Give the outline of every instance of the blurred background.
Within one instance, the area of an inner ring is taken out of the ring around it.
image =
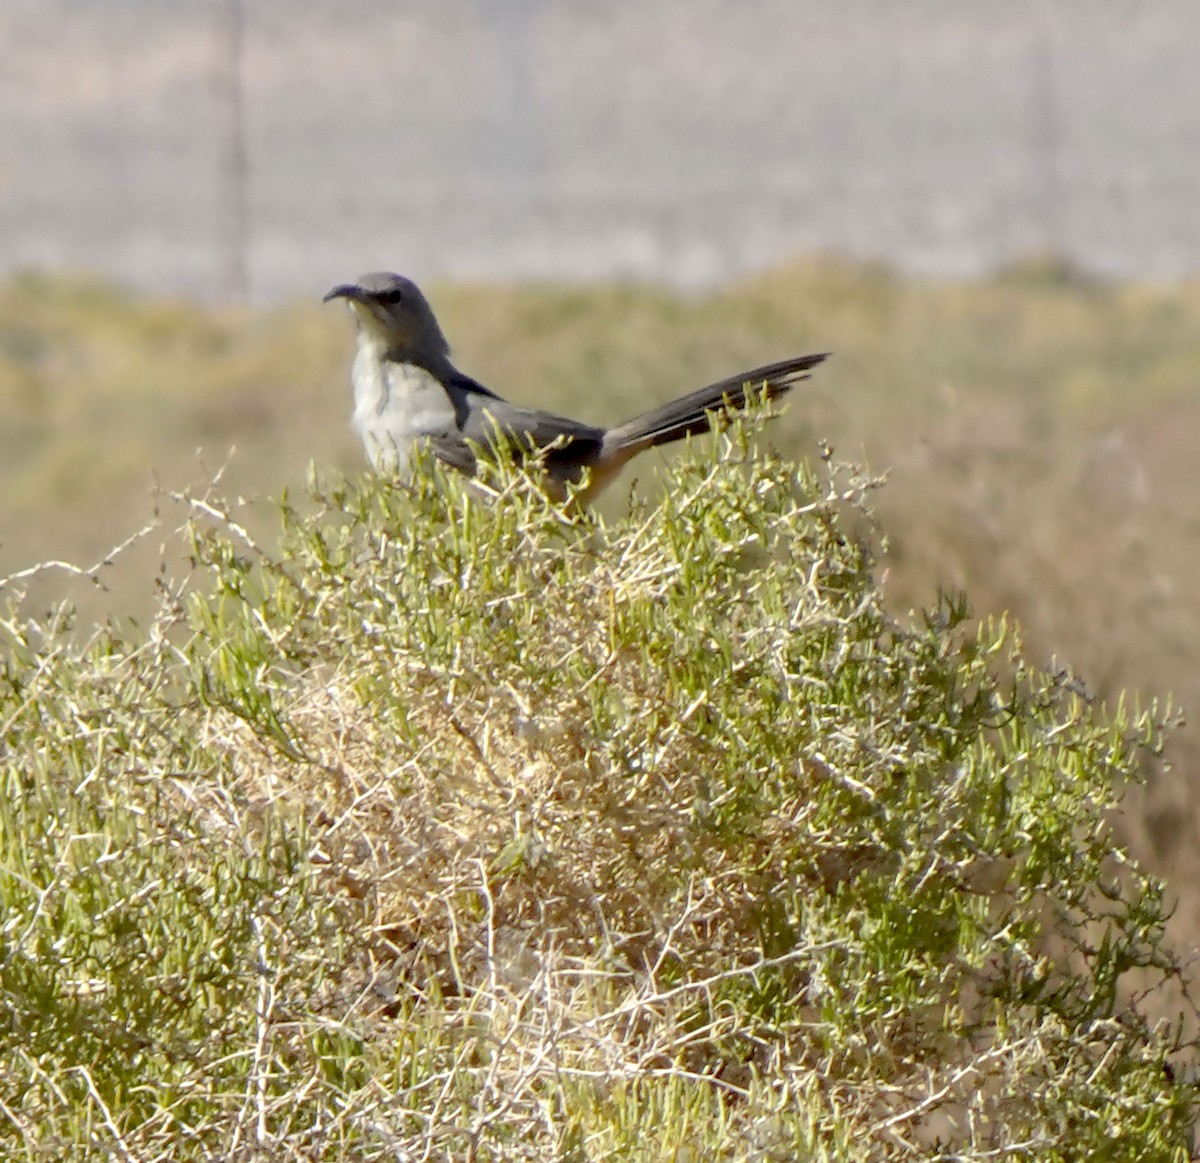
[[[897,263],[908,270],[943,275],[979,274],[1036,249],[1050,249],[1104,275],[1185,276],[1200,264],[1200,101],[1200,8],[1184,0],[973,0],[688,0],[360,0],[352,5],[323,0],[8,0],[0,9],[0,265],[102,270],[142,288],[266,302],[322,287],[363,266],[402,266],[415,277],[650,278],[693,289],[813,248]]]
[[[1015,613],[1038,664],[1070,667],[1095,697],[1114,701],[1123,689],[1200,706],[1200,161],[1200,7],[1189,0],[605,0],[175,0],[3,0],[0,28],[0,578],[50,558],[89,565],[160,511],[164,529],[101,572],[102,588],[51,571],[18,586],[35,616],[66,593],[85,622],[152,609],[165,532],[182,518],[161,492],[221,479],[219,492],[253,500],[301,488],[309,465],[358,472],[363,458],[348,427],[351,324],[319,296],[365,269],[395,268],[426,283],[463,368],[507,396],[607,423],[671,394],[804,349],[837,352],[766,437],[784,452],[811,456],[818,436],[890,475],[878,505],[888,546],[879,566],[898,616],[934,602],[938,586],[964,586],[978,615]],[[1136,854],[1169,879],[1184,941],[1200,935],[1200,736],[1185,726],[1121,824]],[[247,506],[246,524],[269,535],[275,521],[261,500]]]

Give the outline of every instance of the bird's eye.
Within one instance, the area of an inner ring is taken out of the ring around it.
[[[382,302],[392,305],[403,301],[403,292],[399,289],[392,289],[378,296]]]

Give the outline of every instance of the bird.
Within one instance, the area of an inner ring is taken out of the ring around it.
[[[322,301],[345,300],[357,323],[357,349],[351,372],[354,400],[353,422],[372,466],[380,474],[403,477],[410,472],[414,451],[426,444],[437,459],[470,477],[478,474],[480,455],[495,458],[503,444],[516,461],[540,460],[545,491],[555,500],[564,500],[573,488],[576,501],[586,506],[640,452],[710,430],[716,415],[745,408],[752,399],[778,397],[806,378],[830,353],[806,354],[727,377],[608,428],[511,403],[456,368],[450,358],[450,346],[427,298],[412,280],[392,272],[373,272],[332,288]]]

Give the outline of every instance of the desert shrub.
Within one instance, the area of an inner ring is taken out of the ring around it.
[[[408,485],[316,480],[302,505],[283,500],[280,548],[267,550],[212,497],[186,497],[194,570],[162,590],[161,610],[147,629],[111,628],[82,644],[64,623],[8,615],[0,673],[0,739],[6,762],[0,809],[0,1131],[11,1159],[576,1159],[1187,1158],[1193,1049],[1176,1029],[1148,1023],[1144,1002],[1184,979],[1163,935],[1162,890],[1114,844],[1108,821],[1170,718],[1162,708],[1099,710],[1069,675],[1032,668],[1004,620],[972,623],[964,600],[949,596],[905,625],[888,616],[861,519],[873,481],[823,459],[817,471],[750,451],[737,427],[672,470],[667,497],[608,525],[550,504],[512,471],[474,488],[432,469]]]

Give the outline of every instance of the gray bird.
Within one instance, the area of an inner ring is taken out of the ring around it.
[[[385,474],[405,473],[415,446],[425,442],[439,459],[470,476],[476,474],[476,451],[495,450],[500,441],[506,442],[518,458],[537,457],[544,465],[546,490],[559,499],[587,473],[587,482],[579,496],[584,503],[592,499],[639,452],[709,430],[716,413],[745,407],[749,397],[783,395],[828,353],[806,355],[744,372],[700,389],[608,429],[510,403],[455,368],[446,339],[425,296],[410,279],[387,272],[364,274],[357,283],[335,286],[324,298],[325,302],[340,298],[347,302],[358,324],[358,347],[351,374],[355,400],[353,420],[374,469]]]

